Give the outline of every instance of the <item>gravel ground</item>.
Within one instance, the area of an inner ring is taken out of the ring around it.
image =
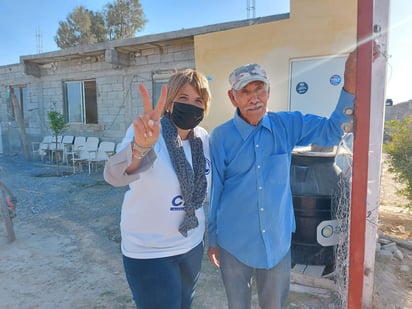
[[[119,224],[121,203],[126,187],[116,189],[104,182],[101,168],[89,175],[86,167],[84,172],[73,174],[71,166],[60,166],[60,172],[66,176],[56,176],[56,166],[37,161],[27,161],[17,156],[0,155],[0,180],[6,183],[18,198],[17,217],[14,221],[17,240],[12,243],[7,243],[4,226],[0,221],[0,260],[8,263],[0,263],[0,308],[20,309],[35,308],[134,308],[133,302],[124,274],[121,257]],[[198,287],[193,305],[194,309],[213,309],[228,308],[219,272],[210,265],[205,252]],[[324,295],[320,298],[310,294],[291,292],[288,308],[333,308],[333,295]],[[256,293],[253,297],[253,308],[258,308]]]
[[[119,226],[120,207],[125,188],[114,188],[105,183],[101,172],[91,174],[85,173],[72,174],[71,167],[61,166],[60,172],[68,176],[56,177],[56,166],[44,164],[38,161],[29,162],[17,157],[1,156],[0,163],[2,170],[0,177],[18,198],[16,216],[14,223],[17,240],[9,245],[5,241],[4,227],[0,226],[1,261],[9,260],[7,267],[0,266],[0,275],[2,282],[0,292],[0,308],[133,308],[128,287],[124,279],[119,245],[120,239]]]
[[[27,161],[17,156],[0,156],[0,179],[11,189],[18,199],[14,226],[17,240],[12,243],[7,243],[4,225],[0,221],[0,260],[9,262],[0,264],[0,308],[117,308],[135,308],[124,274],[120,249],[120,234],[119,227],[121,203],[127,187],[115,188],[103,181],[102,167],[88,175],[86,166],[83,172],[73,173],[71,166],[60,165],[60,176],[56,176],[56,166],[38,161]],[[193,308],[226,308],[226,301],[219,273],[209,263],[204,254],[204,264],[208,270],[201,276],[198,291]]]

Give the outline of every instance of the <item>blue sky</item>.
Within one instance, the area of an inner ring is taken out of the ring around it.
[[[0,0],[0,66],[19,62],[19,56],[36,54],[40,46],[42,52],[59,50],[54,41],[54,37],[57,31],[59,21],[65,21],[68,13],[72,11],[75,6],[82,5],[91,10],[99,11],[111,0]],[[207,25],[229,21],[246,19],[247,15],[247,0],[162,0],[140,0],[148,22],[143,31],[136,34],[139,36]],[[388,52],[389,56],[388,67],[387,98],[392,98],[395,103],[406,101],[412,98],[412,88],[410,84],[410,78],[412,71],[412,0],[392,0],[391,5],[389,42]],[[255,17],[284,13],[289,11],[289,0],[255,0]],[[41,46],[36,39],[36,32],[41,34]]]
[[[93,11],[101,11],[105,4],[114,1],[112,0],[0,0],[0,35],[1,39],[0,58],[0,65],[19,63],[19,56],[35,54],[38,52],[36,36],[36,32],[40,32],[42,36],[42,52],[54,51],[59,49],[54,41],[59,21],[65,21],[68,15],[77,6],[82,5]],[[136,33],[139,36],[214,24],[229,21],[247,19],[247,0],[241,0],[162,0],[140,0],[147,22],[143,31]],[[256,5],[255,12],[256,17],[289,12],[289,0],[255,0]]]

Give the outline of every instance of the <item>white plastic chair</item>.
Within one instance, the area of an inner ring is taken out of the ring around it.
[[[98,165],[105,162],[109,157],[115,153],[115,142],[104,141],[100,143],[96,153],[94,157],[93,157],[88,160],[89,166],[89,171],[91,170],[90,165],[95,165],[97,172],[97,169]]]
[[[74,136],[70,135],[65,135],[62,140],[61,143],[61,148],[63,157],[62,159],[63,163],[68,163],[68,154],[72,151],[74,139]]]
[[[80,149],[85,145],[86,141],[86,137],[84,136],[76,136],[74,139],[74,141],[71,147],[67,147],[67,150],[65,154],[67,159],[67,162],[69,162],[69,158],[70,156],[70,160],[73,164],[73,173],[75,172],[75,168],[74,163],[76,162],[72,159],[77,158],[78,158],[80,153]]]
[[[63,146],[62,144],[63,136],[57,136],[57,143],[55,136],[52,136],[52,140],[49,145],[49,150],[50,162],[52,162],[56,152],[61,151],[63,151]],[[58,159],[56,156],[56,160]]]
[[[89,161],[90,159],[95,157],[98,148],[99,140],[97,137],[88,137],[85,144],[84,145],[79,147],[78,158],[76,155],[72,158],[73,166],[73,173],[75,173],[75,168],[76,164],[78,164],[81,171],[82,169],[82,164],[87,162],[89,166],[89,174],[91,173]]]
[[[49,146],[52,141],[52,138],[54,138],[50,135],[46,135],[48,136],[44,136],[42,141],[40,142],[32,142],[32,149],[33,155],[34,157],[37,153],[41,159],[42,162],[43,160],[43,158],[47,155],[49,150]]]

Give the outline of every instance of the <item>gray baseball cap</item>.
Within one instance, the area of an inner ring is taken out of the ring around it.
[[[232,89],[237,90],[241,89],[249,83],[253,81],[261,81],[267,84],[269,83],[266,72],[260,65],[256,64],[248,64],[239,67],[234,70],[229,76],[229,81]]]

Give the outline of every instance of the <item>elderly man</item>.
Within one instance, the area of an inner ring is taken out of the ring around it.
[[[329,118],[297,112],[267,112],[267,105],[270,93],[269,81],[265,70],[257,64],[249,64],[235,69],[229,76],[231,88],[227,94],[236,110],[233,118],[214,129],[210,137],[210,146],[212,162],[212,185],[208,224],[209,242],[208,256],[212,264],[220,268],[230,309],[251,308],[251,274],[255,273],[260,308],[284,308],[288,297],[290,281],[291,261],[290,254],[291,236],[295,229],[295,223],[289,174],[291,162],[291,154],[294,147],[315,144],[322,146],[338,145],[346,126],[350,126],[356,83],[356,52],[351,52],[345,66],[344,85],[335,109]]]

